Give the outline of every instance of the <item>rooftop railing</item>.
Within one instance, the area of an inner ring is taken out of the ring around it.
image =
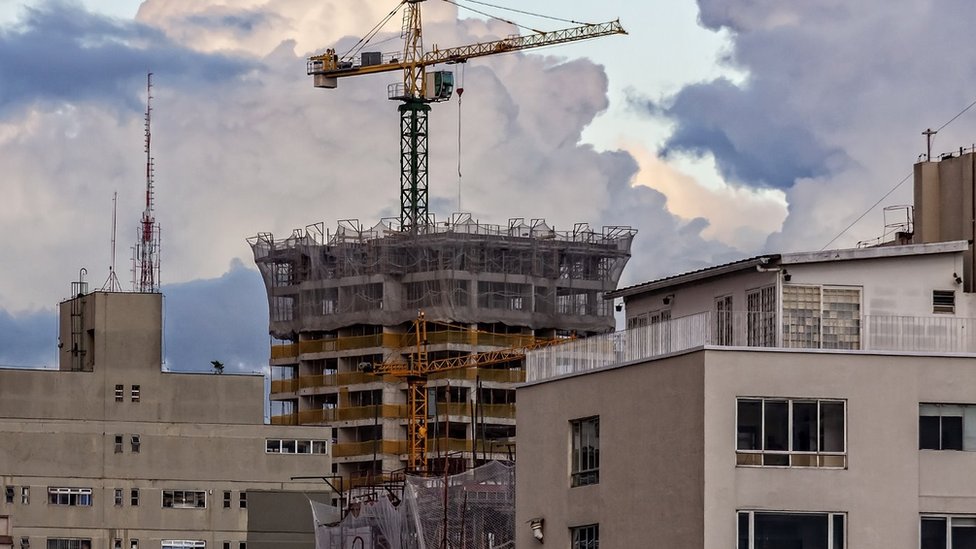
[[[859,315],[854,311],[817,315],[801,311],[780,317],[774,313],[728,312],[705,312],[617,332],[595,336],[529,352],[526,358],[526,382],[532,382],[608,368],[625,363],[650,359],[703,346],[730,346],[746,348],[821,349],[864,351],[950,353],[976,353],[976,319],[945,315],[925,317],[876,315]]]

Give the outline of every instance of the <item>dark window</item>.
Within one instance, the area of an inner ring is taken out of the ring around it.
[[[572,435],[572,449],[571,486],[577,486],[599,483],[599,416],[571,421]]]
[[[123,435],[118,434],[114,436],[114,453],[123,453]]]
[[[933,313],[941,313],[954,314],[955,308],[955,292],[951,290],[933,290]]]
[[[599,524],[592,524],[590,525],[575,527],[571,528],[572,549],[599,549]]]
[[[976,406],[970,405],[942,404],[924,404],[919,405],[919,449],[936,450],[976,450]]]
[[[736,459],[738,465],[751,466],[777,466],[842,468],[846,466],[845,419],[845,402],[838,400],[764,398],[738,398],[737,403]]]
[[[139,489],[133,488],[130,492],[130,506],[139,506]]]
[[[231,542],[228,541],[224,541],[222,545],[223,549],[230,549],[231,545]]]
[[[124,385],[118,384],[115,387],[115,402],[124,402]]]
[[[47,543],[47,549],[92,549],[92,544],[90,539],[79,539],[57,538],[48,538]]]
[[[971,549],[976,548],[976,517],[941,516],[943,517],[921,517],[921,536],[920,549]]]
[[[140,435],[131,435],[131,451],[134,453],[140,453],[141,443]]]
[[[14,501],[14,486],[5,486],[5,502],[8,504],[12,504]]]
[[[814,549],[844,549],[845,530],[843,514],[817,513],[786,513],[747,511],[739,511],[738,516],[738,549],[768,549],[791,548]]]
[[[115,506],[123,506],[123,489],[117,487],[114,491],[114,502]]]
[[[180,508],[201,509],[206,508],[206,492],[201,490],[163,490],[162,495],[162,508]]]
[[[54,505],[77,506],[84,506],[88,507],[92,506],[92,490],[89,488],[58,488],[48,487],[49,498],[48,503]]]
[[[139,402],[141,398],[141,392],[140,385],[132,385],[131,390],[131,402]]]
[[[246,509],[247,507],[247,493],[241,490],[239,500],[239,505],[241,509]]]
[[[223,494],[223,508],[227,509],[231,507],[231,492],[229,491],[224,491]]]

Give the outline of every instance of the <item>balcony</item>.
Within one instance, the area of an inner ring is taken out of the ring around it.
[[[337,458],[340,457],[347,457],[369,455],[374,453],[400,455],[406,454],[407,450],[407,445],[406,441],[400,440],[374,440],[376,441],[354,442],[348,442],[336,443],[332,445],[332,456]]]
[[[504,404],[482,404],[477,405],[479,415],[483,413],[485,418],[494,418],[515,419],[515,412],[516,408],[514,403]],[[473,404],[469,402],[456,403],[437,402],[435,409],[431,411],[436,415],[470,416],[474,413]]]
[[[467,368],[463,369],[450,370],[433,373],[428,376],[429,381],[444,379],[472,381],[478,380],[487,382],[510,383],[520,383],[525,381],[525,371],[522,369],[501,369],[479,368]]]
[[[409,332],[404,334],[388,333],[309,340],[305,340],[298,343],[271,345],[271,360],[297,359],[300,354],[323,353],[332,353],[346,351],[354,351],[372,348],[403,349],[407,350],[416,345],[416,334]],[[427,332],[427,345],[455,345],[501,347],[511,347],[527,345],[535,341],[532,336],[517,334],[492,334],[460,329]]]
[[[845,318],[836,316],[786,315],[781,319],[774,314],[740,312],[724,313],[705,312],[668,321],[573,341],[529,352],[526,358],[526,381],[532,382],[608,368],[620,364],[651,359],[673,353],[705,346],[725,346],[741,348],[822,349],[857,351],[914,352],[976,354],[976,319],[947,316],[918,317],[850,314]]]

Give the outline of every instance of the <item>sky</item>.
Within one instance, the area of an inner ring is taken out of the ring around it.
[[[912,182],[902,183],[925,146],[922,130],[937,127],[936,153],[972,146],[975,111],[962,111],[976,99],[975,68],[959,51],[969,37],[963,0],[809,0],[801,3],[772,0],[604,0],[494,0],[489,3],[571,20],[597,22],[619,18],[629,34],[525,53],[478,59],[464,66],[464,100],[435,105],[431,120],[430,165],[431,209],[441,219],[459,208],[484,222],[505,224],[510,217],[545,218],[558,229],[577,223],[635,226],[639,231],[623,285],[762,253],[854,246],[884,234],[884,206],[910,203]],[[166,368],[199,371],[218,359],[231,371],[261,371],[267,367],[267,301],[245,238],[266,231],[284,238],[296,227],[356,218],[366,225],[396,213],[398,186],[398,116],[384,89],[396,76],[380,75],[343,80],[335,91],[314,89],[305,73],[305,57],[333,46],[343,52],[396,5],[395,0],[38,0],[0,0],[0,232],[0,366],[54,366],[56,306],[84,266],[94,288],[109,274],[113,192],[118,192],[118,269],[126,286],[144,186],[143,119],[146,71],[154,72],[153,154],[156,172],[156,213],[162,227],[162,279],[166,302]],[[424,2],[425,44],[458,45],[508,36],[517,28],[443,0]],[[547,31],[569,25],[461,0],[457,3]],[[398,48],[395,24],[377,37],[384,52]]]

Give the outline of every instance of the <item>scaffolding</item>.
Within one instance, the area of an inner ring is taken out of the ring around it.
[[[498,323],[535,329],[556,328],[569,331],[602,332],[614,329],[613,310],[602,294],[615,288],[629,255],[636,229],[611,225],[597,232],[584,223],[576,224],[572,231],[557,231],[542,219],[511,219],[507,227],[480,223],[467,214],[455,214],[446,222],[423,225],[417,233],[399,231],[396,219],[385,219],[367,229],[356,220],[342,220],[335,231],[326,231],[322,223],[295,230],[289,237],[278,241],[268,232],[248,239],[268,290],[271,335],[292,341],[299,332],[314,330],[327,331],[358,324],[389,326],[410,322],[422,308],[431,320],[464,323]]]

